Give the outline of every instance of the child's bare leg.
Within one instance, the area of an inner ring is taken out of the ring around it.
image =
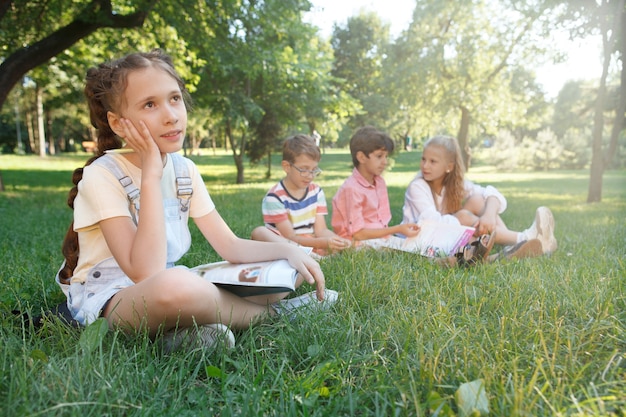
[[[481,196],[474,195],[468,198],[463,205],[463,208],[476,216],[481,216],[485,209],[485,199]]]
[[[497,216],[496,225],[496,230],[495,243],[503,245],[512,245],[517,243],[518,236],[519,232],[509,230],[500,216]],[[468,198],[464,205],[464,209],[475,215],[475,223],[472,225],[461,222],[463,224],[473,226],[479,221],[479,217],[483,214],[485,207],[485,201],[483,197],[477,196],[473,196]],[[471,218],[469,214],[465,213],[466,219]]]
[[[262,306],[267,306],[271,304],[275,303],[283,299],[289,295],[288,292],[281,293],[255,296],[245,297],[245,300],[249,301]],[[299,287],[304,281],[302,274],[298,274],[296,279],[295,288],[299,288]]]
[[[111,299],[104,313],[111,326],[137,330],[141,328],[147,328],[151,336],[155,335],[161,326],[166,331],[177,326],[186,327],[205,324],[222,323],[238,328],[247,328],[251,321],[269,314],[267,305],[256,304],[220,288],[191,272],[180,268],[172,268],[122,290]]]
[[[503,245],[513,245],[519,242],[517,240],[518,238],[519,232],[509,230],[500,216],[497,217],[495,243]]]
[[[462,209],[457,212],[454,215],[459,221],[461,225],[465,226],[474,227],[476,226],[479,220],[478,216],[474,214],[470,211],[465,209]]]
[[[251,238],[252,240],[272,242],[283,243],[287,243],[300,246],[297,242],[288,239],[282,236],[275,233],[271,230],[264,226],[261,226],[254,229],[251,234]],[[326,250],[322,249],[314,249],[314,252],[311,252],[310,255],[315,258],[319,259],[316,255],[324,256],[327,255]]]
[[[272,242],[285,243],[294,243],[289,240],[275,233],[266,227],[264,226],[261,226],[254,228],[251,234],[251,240]]]

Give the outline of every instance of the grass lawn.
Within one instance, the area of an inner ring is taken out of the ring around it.
[[[625,416],[626,408],[626,171],[605,172],[602,203],[586,204],[588,171],[568,171],[498,174],[492,167],[478,163],[467,176],[472,180],[497,186],[510,203],[503,217],[511,229],[524,229],[531,223],[537,205],[548,205],[555,215],[559,250],[550,257],[477,266],[472,269],[443,269],[418,256],[397,252],[350,251],[321,261],[328,287],[341,292],[341,302],[328,314],[302,316],[293,321],[276,319],[237,333],[237,346],[232,352],[179,352],[166,356],[143,335],[128,336],[93,326],[81,331],[51,320],[35,330],[10,312],[16,309],[36,314],[64,299],[53,278],[62,260],[60,246],[72,214],[66,204],[72,170],[86,161],[87,154],[53,157],[0,155],[0,171],[6,190],[0,193],[0,310],[0,416],[104,416],[185,416],[208,415],[233,416],[463,416],[454,394],[462,383],[483,380],[491,416]],[[266,166],[246,167],[247,185],[234,185],[235,169],[229,153],[206,151],[206,155],[193,157],[221,214],[237,235],[246,236],[261,222],[260,203],[265,191],[281,177],[278,155],[274,157],[271,180],[264,179]],[[393,168],[386,174],[394,223],[400,222],[404,189],[417,170],[418,152],[397,154]],[[352,167],[346,150],[330,150],[323,155],[319,180],[329,201]],[[192,226],[195,243],[181,262],[189,266],[220,260]]]

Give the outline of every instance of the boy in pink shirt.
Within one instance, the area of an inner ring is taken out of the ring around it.
[[[352,175],[342,184],[332,200],[333,210],[331,223],[336,234],[344,238],[357,241],[387,237],[393,234],[401,234],[411,238],[419,233],[419,227],[414,223],[401,224],[389,227],[388,225],[391,218],[391,213],[386,184],[381,175],[388,163],[388,155],[394,151],[394,143],[389,136],[373,127],[369,126],[358,129],[349,142],[354,167]]]

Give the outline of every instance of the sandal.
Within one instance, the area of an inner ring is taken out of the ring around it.
[[[485,234],[481,236],[475,241],[464,246],[459,252],[455,254],[458,266],[466,267],[473,266],[486,259],[495,243],[495,230],[489,235]]]
[[[456,259],[456,265],[463,267],[467,267],[475,265],[476,261],[474,257],[475,247],[471,244],[466,244],[454,255]]]

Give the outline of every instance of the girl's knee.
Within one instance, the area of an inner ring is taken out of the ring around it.
[[[484,210],[485,206],[485,201],[483,197],[478,195],[471,196],[464,202],[463,207],[466,210],[475,215],[481,215]]]
[[[161,272],[133,286],[126,288],[118,293],[111,301],[110,308],[107,308],[106,316],[111,325],[136,330],[146,326],[153,335],[161,325],[167,328],[177,325],[188,326],[194,323],[194,316],[201,313],[219,298],[219,291],[215,285],[187,270],[179,268],[173,268]]]
[[[265,232],[265,226],[259,226],[254,229],[253,230],[251,234],[251,239],[254,240],[264,240]]]
[[[154,280],[151,292],[153,293],[155,302],[163,308],[167,310],[176,309],[181,309],[199,299],[210,299],[217,290],[215,286],[209,282],[193,273],[184,269],[174,268],[165,271],[150,279]]]
[[[455,216],[463,226],[473,226],[477,223],[478,219],[478,218],[475,214],[470,211],[466,209],[462,209],[455,213]]]

